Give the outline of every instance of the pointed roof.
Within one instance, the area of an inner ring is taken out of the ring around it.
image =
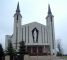
[[[18,1],[16,12],[20,12],[19,3]]]
[[[49,3],[48,6],[48,14],[52,14],[51,9]]]

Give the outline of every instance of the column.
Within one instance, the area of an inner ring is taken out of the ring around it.
[[[42,53],[45,53],[45,45],[42,49]]]
[[[31,55],[33,53],[32,48],[31,46]]]
[[[38,51],[38,45],[37,48],[37,56],[39,52]]]
[[[26,54],[28,52],[27,45],[26,46]]]

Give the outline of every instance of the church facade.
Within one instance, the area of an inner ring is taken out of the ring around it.
[[[46,25],[41,24],[37,22],[33,22],[25,25],[21,25],[22,15],[20,13],[19,2],[17,6],[16,13],[14,15],[14,25],[13,34],[11,35],[6,35],[5,44],[5,49],[7,49],[8,45],[8,44],[11,40],[14,49],[18,50],[19,48],[19,42],[24,41],[25,42],[26,50],[30,55],[44,55],[48,54],[49,55],[55,55],[56,54],[55,43],[55,39],[54,24],[54,18],[53,20],[54,16],[52,14],[50,7],[50,5],[48,5],[48,14],[46,18]]]

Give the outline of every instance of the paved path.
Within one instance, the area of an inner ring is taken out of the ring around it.
[[[26,56],[24,60],[67,60],[67,59],[59,58],[61,57],[51,56]]]
[[[64,59],[60,57],[52,56],[50,60],[67,60],[67,59]]]
[[[34,56],[29,58],[32,58],[29,60],[67,60],[67,59],[59,58],[61,57],[51,56]]]

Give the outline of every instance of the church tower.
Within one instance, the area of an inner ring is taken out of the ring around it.
[[[13,33],[13,37],[12,41],[13,39],[13,45],[15,46],[16,50],[18,46],[20,41],[22,41],[22,28],[21,23],[22,17],[20,13],[19,3],[18,1],[17,10],[16,8],[16,13],[14,15],[14,29]]]
[[[52,56],[55,52],[55,39],[54,26],[54,16],[52,14],[50,7],[50,5],[48,5],[48,14],[46,18],[46,22],[47,30],[48,40],[49,46],[50,44],[50,50]]]

